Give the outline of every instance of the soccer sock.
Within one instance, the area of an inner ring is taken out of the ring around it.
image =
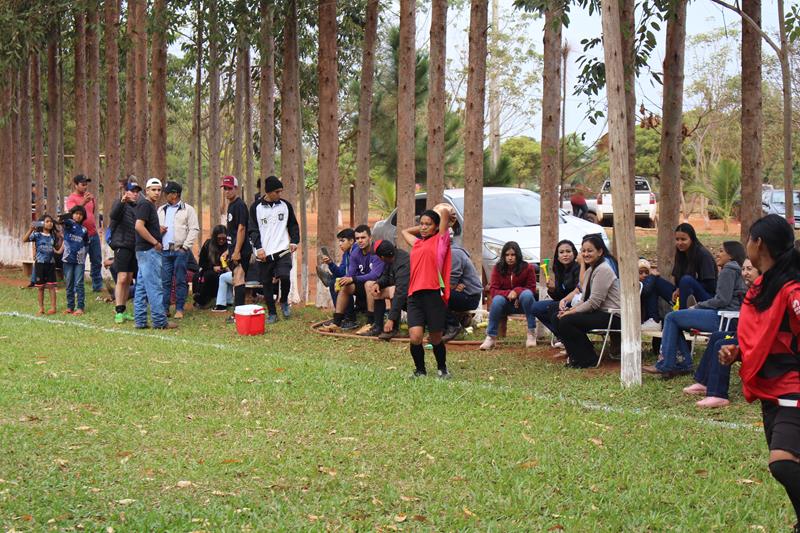
[[[287,303],[289,295],[290,289],[290,281],[289,277],[280,277],[280,303]]]
[[[244,305],[245,301],[245,285],[239,285],[234,287],[234,305],[237,306]]]
[[[386,308],[386,304],[384,299],[379,299],[374,302],[373,323],[374,325],[379,326],[382,331],[384,321],[384,316]]]
[[[446,360],[446,348],[445,343],[440,341],[440,343],[433,346],[433,351],[437,364],[438,370],[445,372],[447,371]]]
[[[800,463],[790,460],[778,460],[769,464],[769,468],[774,478],[783,485],[792,504],[799,521],[800,519]]]
[[[341,326],[344,318],[344,314],[340,313],[334,313],[333,318],[333,323],[337,325],[337,326]]]
[[[426,373],[425,363],[424,358],[424,347],[420,344],[410,344],[410,352],[415,365],[416,370],[422,373]]]
[[[126,306],[124,305],[119,305],[115,306],[115,312],[118,313],[124,313],[126,309]]]
[[[373,324],[374,322],[374,312],[369,312],[369,310],[366,314],[367,318],[367,323],[369,324]]]

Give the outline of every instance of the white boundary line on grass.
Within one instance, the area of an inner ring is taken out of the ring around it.
[[[569,398],[562,395],[552,396],[522,389],[521,391],[536,400],[551,403],[563,403],[589,410],[627,415],[648,416],[654,416],[664,420],[674,420],[737,430],[763,431],[756,425],[697,418],[666,413],[639,408],[626,408],[589,401]],[[94,325],[80,322],[60,320],[11,311],[13,312],[0,312],[0,317],[19,318],[43,322],[55,325],[63,325],[122,335],[154,339],[172,343],[179,342],[190,345],[249,354],[253,352],[234,346],[208,342],[154,333],[147,333]],[[467,388],[474,387],[495,392],[499,390],[510,392],[520,392],[518,388],[507,385],[454,381],[450,385]],[[325,365],[347,369],[356,366],[343,363],[326,360]],[[290,355],[281,355],[282,358],[296,362],[309,362],[306,359]],[[363,369],[362,365],[357,368]]]

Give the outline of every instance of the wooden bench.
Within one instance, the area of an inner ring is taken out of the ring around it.
[[[23,260],[22,262],[23,272],[26,278],[30,278],[32,274],[34,266],[34,260]]]

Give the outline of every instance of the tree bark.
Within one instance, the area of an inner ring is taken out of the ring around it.
[[[244,92],[245,76],[244,72],[245,64],[244,60],[246,43],[243,29],[240,26],[237,30],[236,41],[237,41],[235,67],[234,90],[233,131],[232,149],[233,153],[233,174],[239,179],[242,189],[243,194],[246,194],[248,187],[243,171],[243,161],[242,157],[243,147],[243,138],[244,134],[243,127]]]
[[[133,30],[134,48],[134,90],[136,94],[135,101],[136,108],[135,113],[135,129],[134,156],[135,173],[143,179],[149,177],[147,151],[148,141],[148,104],[147,83],[148,79],[147,56],[147,33],[146,0],[129,0],[136,12]],[[156,176],[162,181],[166,176]]]
[[[622,45],[623,55],[623,63],[625,79],[626,112],[628,123],[627,134],[629,163],[631,176],[635,176],[635,161],[636,147],[635,143],[636,123],[636,96],[635,92],[636,72],[636,38],[635,15],[635,0],[620,0]],[[635,194],[634,180],[631,180],[629,193],[632,200]]]
[[[560,178],[559,137],[561,106],[561,60],[562,8],[558,1],[552,0],[548,3],[545,13],[545,20],[543,49],[544,53],[542,107],[542,136],[541,147],[542,169],[540,188],[541,203],[540,230],[540,260],[546,257],[555,249],[559,232],[559,210],[558,187]]]
[[[43,129],[42,108],[40,85],[40,57],[38,51],[32,51],[30,55],[30,63],[31,95],[33,115],[33,148],[35,167],[35,180],[36,192],[35,197],[36,215],[38,219],[45,211],[44,196],[45,187],[44,178],[45,174],[44,163]]]
[[[260,121],[260,179],[262,186],[268,176],[274,175],[275,169],[274,163],[275,149],[274,104],[275,75],[274,66],[273,13],[274,4],[273,0],[261,0],[260,53],[259,115]]]
[[[281,88],[281,174],[286,198],[291,202],[296,199],[301,176],[300,171],[302,167],[302,154],[301,137],[299,121],[300,112],[299,75],[299,56],[297,26],[297,0],[289,0],[286,7],[283,38]],[[320,124],[322,121],[322,108],[320,108]],[[320,93],[323,88],[320,82]]]
[[[748,24],[742,24],[741,76],[742,97],[741,114],[741,146],[742,168],[741,191],[742,202],[741,207],[741,241],[746,242],[749,235],[750,226],[761,216],[762,150],[763,113],[761,84],[762,80],[761,52],[762,38],[757,29]],[[742,11],[761,27],[761,0],[742,0]]]
[[[428,119],[427,130],[428,134],[427,149],[427,207],[431,208],[442,201],[444,190],[445,159],[444,132],[446,105],[446,92],[445,87],[447,14],[448,4],[447,0],[433,0],[431,7],[430,53],[429,81],[430,89],[428,104]]]
[[[784,13],[784,0],[778,0],[778,10],[780,41],[780,57],[783,99],[783,171],[785,195],[785,217],[794,228],[795,217],[794,208],[793,171],[792,124],[792,82],[790,73],[789,46],[787,34],[787,25]]]
[[[2,171],[0,182],[6,194],[2,195],[2,213],[0,213],[0,238],[8,239],[9,244],[12,240],[14,223],[13,194],[14,161],[13,134],[11,115],[13,106],[12,99],[13,95],[10,78],[10,70],[2,75],[0,86],[0,115],[8,119],[0,122],[0,171]],[[5,253],[1,256],[5,258]]]
[[[79,6],[79,11],[75,13],[74,73],[73,81],[74,85],[75,129],[75,152],[73,162],[73,174],[88,173],[88,145],[87,98],[86,71],[86,15]]]
[[[626,87],[627,76],[624,66],[624,60],[627,50],[623,48],[619,6],[616,0],[602,0],[602,15],[603,41],[609,113],[609,152],[611,167],[613,204],[621,208],[614,215],[614,232],[620,270],[622,349],[621,380],[623,386],[641,385],[640,304],[638,294],[638,272],[634,225],[633,196],[627,193],[633,189],[633,177],[628,150],[628,129],[630,122],[627,116]]]
[[[660,192],[658,208],[657,242],[658,268],[660,275],[666,279],[670,279],[674,260],[674,229],[679,224],[681,195],[680,190],[683,132],[682,110],[683,106],[684,68],[687,0],[674,0],[668,13],[663,81],[663,117],[660,152]]]
[[[373,97],[373,86],[375,66],[375,50],[377,35],[377,26],[379,6],[379,0],[367,0],[362,57],[359,101],[358,132],[356,154],[356,164],[355,203],[354,208],[355,214],[354,221],[356,225],[368,223],[369,211],[370,179],[369,173],[370,165],[371,116]],[[436,1],[432,9],[436,10]],[[433,43],[431,45],[433,54]]]
[[[48,99],[47,116],[48,149],[47,168],[47,212],[54,216],[61,212],[61,204],[58,193],[59,171],[59,124],[58,109],[59,87],[58,62],[58,52],[60,36],[57,26],[53,26],[48,42],[47,57],[47,95]]]
[[[195,0],[196,28],[196,41],[195,86],[193,108],[193,134],[192,143],[194,155],[190,163],[195,170],[196,185],[194,189],[196,193],[195,205],[199,221],[201,241],[203,237],[203,211],[202,148],[201,113],[202,91],[203,38],[203,4],[201,0]],[[213,216],[210,224],[213,226]],[[212,185],[215,180],[211,179]]]
[[[122,178],[120,164],[120,92],[118,75],[119,71],[119,55],[118,40],[120,8],[120,0],[105,0],[105,14],[104,40],[106,71],[106,101],[105,166],[104,191],[103,200],[105,212],[108,214],[119,189]]]
[[[469,33],[469,66],[467,82],[466,103],[464,213],[463,244],[478,272],[482,272],[483,200],[483,152],[485,100],[488,8],[487,0],[471,0],[471,7]]]
[[[137,162],[135,157],[136,129],[137,124],[136,119],[136,74],[134,45],[136,41],[134,33],[136,24],[137,8],[128,1],[125,39],[127,44],[125,54],[125,94],[124,127],[124,172],[125,176],[138,173]],[[146,176],[138,176],[140,180]]]
[[[400,0],[400,19],[397,112],[397,181],[396,186],[397,226],[400,230],[414,226],[415,206],[415,75],[416,59],[415,36],[415,12],[416,2],[412,0]],[[407,244],[399,237],[396,241],[398,246],[408,249]]]
[[[319,90],[319,152],[318,156],[320,205],[318,215],[318,246],[324,246],[335,250],[339,202],[338,147],[338,111],[337,107],[338,87],[337,54],[337,25],[336,12],[337,2],[333,0],[320,0],[318,5],[319,27],[319,49],[318,68]]]
[[[246,186],[245,189],[248,198],[253,198],[253,192],[255,184],[254,179],[253,129],[252,126],[252,94],[250,45],[245,49],[244,64],[244,71],[243,76],[244,80],[244,93],[243,97],[244,111],[243,121],[244,127],[245,163]]]
[[[220,209],[221,205],[219,188],[220,170],[220,92],[219,65],[220,61],[219,54],[219,19],[218,6],[216,1],[211,1],[209,11],[209,75],[209,139],[208,143],[209,161],[209,168],[208,191],[210,206],[210,223],[211,227],[219,223],[222,214]]]
[[[168,179],[166,158],[167,138],[166,97],[167,87],[166,77],[167,63],[167,56],[166,27],[168,18],[166,0],[155,0],[153,4],[153,26],[151,50],[151,65],[152,69],[150,95],[150,166],[152,174],[162,180]]]
[[[18,219],[18,232],[20,236],[29,226],[31,219],[30,209],[31,205],[31,193],[33,173],[32,163],[31,130],[30,72],[28,65],[24,65],[19,70],[20,76],[18,106],[19,134],[20,141],[18,145],[20,158],[19,172],[15,175],[18,183],[17,195],[15,197],[21,211],[21,215]]]
[[[496,169],[500,159],[501,154],[500,115],[500,106],[498,80],[498,75],[499,65],[494,63],[488,73],[489,96],[488,100],[489,110],[489,145],[490,159],[492,170]],[[490,36],[494,47],[500,46],[497,40],[499,36],[499,0],[492,0],[491,9],[492,7],[491,32]]]
[[[99,53],[98,31],[99,27],[99,6],[97,0],[93,0],[87,4],[86,37],[87,93],[87,136],[88,142],[86,155],[87,159],[87,175],[92,179],[89,189],[98,199],[101,180],[100,161],[100,106]]]

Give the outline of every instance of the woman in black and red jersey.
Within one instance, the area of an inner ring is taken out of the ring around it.
[[[434,209],[423,212],[419,220],[419,225],[402,231],[403,238],[411,246],[410,259],[411,266],[407,302],[407,317],[410,341],[410,351],[415,365],[414,378],[427,375],[425,366],[423,342],[424,330],[427,325],[429,337],[437,363],[439,378],[447,379],[451,378],[446,365],[446,348],[441,336],[446,324],[447,304],[450,293],[450,269],[451,265],[449,224],[454,217],[453,209],[447,204],[438,204]]]
[[[798,345],[800,338],[800,253],[795,249],[793,228],[781,216],[766,215],[751,226],[746,252],[754,267],[763,273],[751,286],[741,308],[737,331],[738,345],[723,346],[718,355],[721,363],[729,364],[740,356],[742,360],[740,372],[745,397],[748,402],[761,401],[763,423],[769,450],[769,468],[774,478],[783,485],[800,520],[800,352]],[[800,532],[800,525],[796,524],[793,531]]]

